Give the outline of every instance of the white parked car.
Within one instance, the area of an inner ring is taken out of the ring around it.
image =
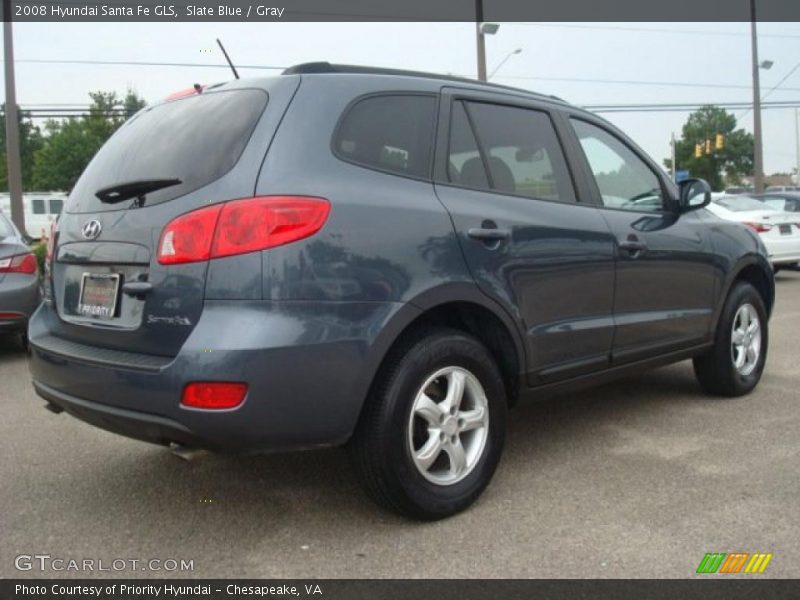
[[[58,217],[62,210],[67,197],[65,192],[24,192],[23,197],[23,202],[26,232],[29,237],[38,239],[49,234],[51,225]],[[2,193],[0,197],[0,209],[6,216],[10,216],[10,199],[8,193]]]
[[[712,200],[706,209],[723,219],[741,223],[749,227],[758,233],[767,248],[770,260],[776,270],[780,268],[800,263],[800,213],[779,211],[753,198],[746,196],[730,196],[726,195]]]

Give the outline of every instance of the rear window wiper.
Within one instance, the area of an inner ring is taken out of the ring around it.
[[[175,178],[165,178],[161,179],[153,179],[139,180],[120,183],[100,189],[94,195],[102,202],[110,204],[118,203],[131,198],[138,198],[140,206],[144,204],[144,196],[148,193],[156,191],[165,188],[181,184],[182,180]]]

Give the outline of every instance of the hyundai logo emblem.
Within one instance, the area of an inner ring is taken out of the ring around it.
[[[84,225],[82,229],[82,234],[84,238],[89,240],[96,239],[100,235],[102,228],[101,223],[97,220],[91,220]]]

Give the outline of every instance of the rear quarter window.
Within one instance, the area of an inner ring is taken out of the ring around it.
[[[430,175],[436,104],[436,97],[432,95],[410,94],[389,94],[360,99],[350,106],[341,119],[333,138],[333,151],[340,159],[363,166],[410,177],[427,179]]]
[[[181,184],[148,193],[146,199],[147,206],[170,200],[189,193],[222,177],[237,163],[267,103],[268,97],[265,91],[253,89],[241,89],[206,93],[156,105],[140,112],[123,125],[100,150],[76,183],[66,207],[67,212],[90,212],[118,209],[120,205],[102,203],[94,194],[99,190],[128,182],[152,179],[179,179]]]

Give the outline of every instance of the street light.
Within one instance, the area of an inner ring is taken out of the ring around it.
[[[506,55],[505,57],[489,75],[488,74],[487,80],[490,80],[511,56],[522,53],[522,48],[518,48]]]
[[[750,0],[752,69],[753,87],[753,120],[754,148],[753,163],[754,169],[753,186],[756,193],[764,192],[763,151],[760,90],[760,68],[768,69],[773,66],[773,61],[767,60],[759,62],[758,58],[757,35],[757,22],[755,0]]]
[[[499,23],[483,22],[483,11],[482,0],[476,0],[476,26],[477,48],[478,74],[479,81],[487,81],[486,71],[485,35],[495,35],[499,28]]]

